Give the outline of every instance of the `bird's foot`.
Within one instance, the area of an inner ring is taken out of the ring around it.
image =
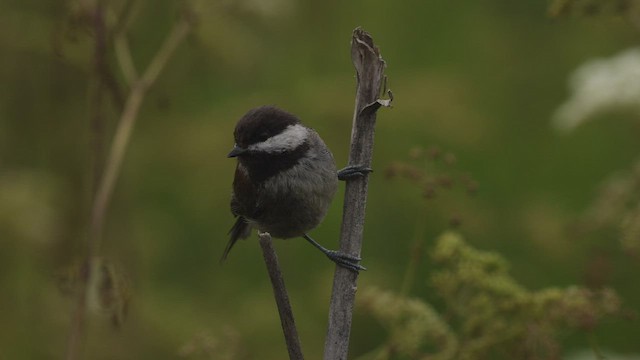
[[[347,254],[338,251],[332,250],[327,249],[314,240],[308,235],[304,233],[303,237],[315,247],[321,251],[331,260],[339,266],[353,271],[357,273],[361,270],[366,270],[366,268],[357,263],[362,259],[360,257]]]
[[[367,269],[358,263],[361,259],[360,257],[354,256],[349,255],[338,251],[332,250],[328,250],[324,253],[327,257],[339,266],[357,272],[361,270],[365,270]]]
[[[364,176],[373,171],[372,169],[363,165],[350,165],[338,171],[338,179],[344,181],[355,178]]]

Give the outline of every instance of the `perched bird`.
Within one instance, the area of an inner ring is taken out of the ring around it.
[[[285,239],[297,237],[303,237],[338,265],[356,271],[366,269],[358,264],[361,258],[326,249],[306,234],[319,225],[325,216],[338,187],[338,181],[365,175],[372,170],[361,166],[349,166],[337,173],[333,156],[316,131],[302,124],[296,116],[273,106],[261,106],[248,111],[238,122],[234,130],[235,145],[228,156],[237,158],[237,163],[231,200],[231,211],[237,219],[230,231],[230,238],[220,261],[225,259],[237,240],[247,238],[253,229],[263,232],[268,232],[272,237]]]

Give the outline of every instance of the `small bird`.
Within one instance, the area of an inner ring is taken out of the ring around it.
[[[235,144],[228,156],[238,158],[230,205],[232,214],[238,219],[229,232],[230,238],[220,261],[224,261],[237,240],[247,238],[253,229],[263,232],[268,232],[272,237],[284,239],[302,237],[312,244],[338,265],[354,271],[366,269],[358,263],[360,258],[325,248],[310,237],[307,233],[319,225],[325,216],[338,187],[338,181],[366,175],[371,169],[359,165],[349,166],[337,172],[332,154],[316,131],[302,124],[296,116],[273,106],[261,106],[248,111],[237,123],[234,133]]]

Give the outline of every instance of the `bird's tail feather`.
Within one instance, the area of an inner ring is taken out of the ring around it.
[[[241,216],[238,216],[235,223],[232,227],[229,232],[230,238],[226,246],[222,256],[220,262],[224,261],[235,244],[239,239],[247,238],[250,234],[251,229],[245,218]]]

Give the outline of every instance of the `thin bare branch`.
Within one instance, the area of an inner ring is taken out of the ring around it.
[[[115,35],[114,42],[114,46],[115,54],[119,64],[126,83],[130,86],[138,80],[138,74],[134,64],[130,49],[128,40],[125,33],[120,33]]]
[[[117,17],[117,21],[114,27],[114,33],[126,33],[141,9],[142,1],[140,0],[126,0],[121,8]]]
[[[103,178],[97,193],[92,211],[90,235],[94,240],[95,248],[98,249],[100,242],[105,215],[121,166],[139,110],[147,90],[153,84],[180,42],[184,39],[190,28],[190,22],[183,18],[177,23],[151,62],[141,79],[133,84],[123,112],[118,123],[108,158]]]
[[[390,100],[380,100],[379,95],[383,86],[385,63],[381,56],[370,35],[360,28],[353,31],[351,50],[352,59],[357,75],[357,89],[353,121],[349,165],[359,165],[371,168],[374,140],[374,130],[376,119],[376,112],[380,106],[390,106]],[[330,306],[329,319],[324,355],[324,360],[336,360],[347,359],[352,318],[357,282],[358,273],[338,266],[335,272]],[[355,256],[360,256],[363,235],[368,184],[368,176],[349,180],[346,185],[340,243],[341,252]]]
[[[127,0],[122,8],[113,32],[114,47],[116,58],[118,62],[126,83],[130,86],[139,78],[132,56],[127,35],[129,28],[140,8],[141,1],[137,0]]]
[[[277,306],[290,359],[295,360],[302,360],[303,356],[290,302],[285,286],[275,250],[273,247],[271,237],[269,233],[260,233],[259,240],[263,252],[263,256],[265,261],[272,285]]]
[[[104,163],[104,136],[105,132],[104,101],[105,88],[109,77],[109,70],[107,64],[106,48],[107,34],[105,19],[105,9],[103,1],[97,1],[91,11],[87,10],[91,18],[95,40],[93,58],[94,79],[90,92],[91,101],[90,105],[91,149],[91,192],[95,192],[101,177]],[[86,290],[88,279],[88,274],[85,270],[88,266],[81,266],[79,286],[79,295],[75,300],[70,331],[67,341],[67,349],[66,360],[73,360],[80,357],[81,347],[84,342],[86,323]],[[87,252],[86,263],[90,261],[90,254]]]
[[[189,32],[192,26],[192,20],[185,15],[174,26],[171,32],[156,55],[151,62],[142,76],[141,80],[142,86],[147,87],[154,83],[169,59],[176,49],[177,47],[184,39]]]
[[[191,19],[184,15],[175,25],[165,41],[150,63],[142,78],[132,77],[135,81],[131,84],[131,88],[120,117],[107,159],[101,176],[92,207],[89,228],[86,259],[83,268],[79,292],[75,306],[67,348],[67,360],[79,359],[84,337],[86,318],[87,281],[91,277],[90,270],[93,259],[100,253],[105,217],[120,170],[139,110],[149,87],[153,84],[180,43],[190,30]],[[96,11],[97,15],[103,16],[102,2],[98,1]],[[125,44],[127,61],[133,64],[126,42]],[[106,63],[104,50],[98,56],[103,58],[95,60],[101,63]],[[104,49],[101,45],[97,43],[97,48]],[[115,37],[121,36],[124,38],[124,33]]]

